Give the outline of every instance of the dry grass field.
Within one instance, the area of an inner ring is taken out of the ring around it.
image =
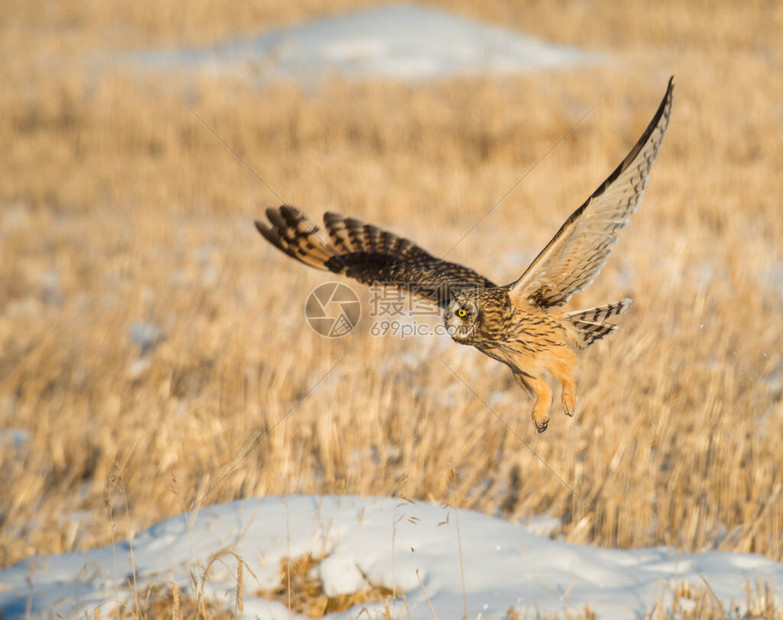
[[[449,10],[613,56],[613,65],[498,79],[460,79],[422,85],[330,80],[314,91],[283,83],[263,89],[213,76],[188,83],[107,63],[96,69],[84,59],[123,50],[211,41],[367,3],[274,2],[161,4],[154,2],[8,3],[0,29],[0,144],[0,428],[24,431],[27,441],[0,439],[0,567],[34,554],[91,548],[186,510],[203,497],[264,433],[275,428],[204,500],[205,505],[254,495],[303,493],[393,495],[443,502],[513,519],[544,513],[560,518],[566,540],[621,547],[656,545],[755,552],[783,561],[783,42],[783,4],[770,2],[622,3],[439,3]],[[367,316],[352,334],[336,340],[325,340],[308,329],[302,311],[308,293],[330,277],[290,261],[259,238],[251,222],[279,200],[192,115],[188,104],[283,198],[317,217],[326,209],[355,215],[415,239],[437,255],[449,249],[591,106],[595,109],[450,255],[503,283],[515,278],[558,227],[624,156],[654,112],[671,73],[677,82],[673,120],[645,197],[597,282],[568,306],[575,309],[630,296],[635,300],[618,333],[583,354],[578,373],[578,413],[572,420],[556,411],[547,432],[538,436],[529,418],[530,402],[504,368],[473,350],[430,338],[373,338]],[[433,354],[432,349],[528,443],[526,448]],[[160,339],[143,350],[130,334],[143,323],[160,329]],[[534,450],[591,508],[587,508],[529,449]]]

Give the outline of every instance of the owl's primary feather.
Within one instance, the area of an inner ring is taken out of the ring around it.
[[[650,170],[658,154],[669,123],[673,99],[673,78],[670,78],[665,96],[646,130],[625,158],[613,172],[579,208],[575,210],[552,239],[518,280],[509,285],[512,302],[529,301],[542,308],[559,306],[567,302],[571,296],[589,286],[602,269],[608,258],[613,244],[618,240],[617,230],[626,226],[630,216],[638,207],[648,180]]]
[[[311,266],[351,277],[365,284],[395,286],[445,307],[456,292],[468,287],[487,288],[496,285],[475,271],[459,264],[440,260],[409,240],[370,224],[366,224],[354,218],[345,218],[331,211],[324,214],[324,231],[309,222],[299,210],[286,204],[276,209],[270,208],[266,210],[269,225],[256,221],[256,227],[265,238],[285,253]]]
[[[532,416],[539,433],[547,428],[552,392],[543,376],[548,372],[561,383],[563,410],[571,416],[575,409],[575,385],[572,372],[577,362],[576,353],[616,330],[617,326],[608,320],[628,309],[630,298],[594,308],[565,313],[555,310],[592,282],[607,261],[619,229],[625,227],[640,201],[669,123],[673,98],[673,79],[669,80],[667,91],[649,125],[627,156],[595,192],[574,212],[518,280],[500,288],[471,268],[436,258],[411,241],[361,221],[326,212],[323,230],[310,223],[300,211],[288,205],[266,211],[268,223],[255,222],[260,233],[278,249],[308,265],[351,277],[363,283],[395,286],[440,304],[445,311],[445,323],[454,341],[473,346],[509,367],[518,383],[536,396]]]

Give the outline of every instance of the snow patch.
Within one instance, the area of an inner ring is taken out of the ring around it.
[[[675,584],[684,580],[702,588],[704,578],[724,604],[744,605],[747,580],[772,581],[776,592],[783,592],[783,565],[758,555],[721,552],[682,554],[670,548],[619,550],[573,544],[540,536],[524,526],[469,511],[388,498],[294,496],[242,500],[171,518],[146,530],[133,539],[136,578],[141,590],[149,583],[177,584],[185,594],[195,595],[189,575],[200,576],[215,554],[225,553],[210,569],[209,590],[219,602],[230,603],[235,595],[236,559],[225,551],[239,554],[259,580],[245,573],[244,617],[288,619],[289,611],[279,603],[262,600],[253,593],[279,585],[278,567],[285,557],[298,558],[306,553],[325,558],[315,569],[328,595],[356,592],[374,585],[404,593],[406,600],[391,603],[394,609],[413,618],[432,618],[420,579],[439,617],[463,617],[462,569],[469,616],[505,617],[509,607],[541,614],[579,611],[589,604],[599,617],[623,619],[643,615],[662,592],[670,595]],[[132,565],[129,540],[86,552],[34,557],[0,572],[0,614],[7,618],[23,617],[30,597],[33,617],[91,617],[97,608],[105,616],[116,606],[115,588],[122,602],[132,602]],[[359,608],[328,616],[345,620],[358,616]],[[383,603],[362,605],[371,613],[383,610]],[[552,525],[551,520],[541,518],[539,523]],[[459,540],[464,557],[460,564]]]
[[[606,62],[604,57],[572,47],[548,42],[494,25],[484,24],[434,9],[415,5],[391,5],[311,20],[298,25],[266,31],[254,37],[233,39],[212,47],[155,50],[133,55],[134,62],[148,67],[184,70],[203,70],[221,73],[244,73],[243,77],[262,82],[278,78],[293,78],[306,83],[313,83],[332,73],[351,78],[376,77],[414,81],[431,80],[455,75],[510,74],[539,69],[551,69]]]

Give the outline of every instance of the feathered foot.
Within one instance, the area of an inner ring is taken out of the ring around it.
[[[549,413],[552,401],[552,392],[545,380],[541,377],[536,377],[514,373],[515,378],[522,387],[535,395],[535,401],[532,413],[532,418],[538,432],[542,433],[547,429],[550,418]]]

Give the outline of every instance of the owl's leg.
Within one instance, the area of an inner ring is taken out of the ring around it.
[[[564,411],[568,416],[573,416],[575,409],[575,382],[571,373],[577,362],[577,357],[575,353],[569,349],[564,348],[563,352],[558,355],[553,361],[548,369],[555,378],[562,385],[562,394],[561,398]]]
[[[547,428],[549,421],[549,412],[552,401],[552,392],[545,380],[541,377],[535,377],[518,373],[514,373],[514,377],[521,386],[528,391],[533,393],[536,398],[532,413],[532,417],[537,430],[540,433],[544,432]]]

